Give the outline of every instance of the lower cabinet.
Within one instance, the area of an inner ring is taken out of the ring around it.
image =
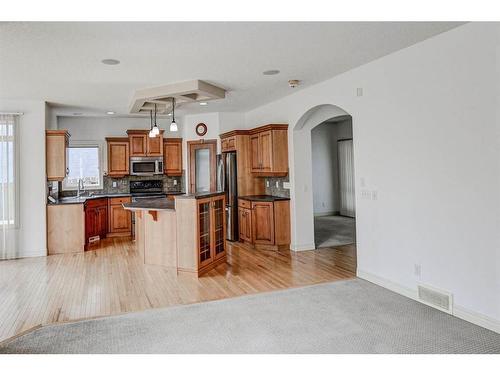
[[[248,243],[257,248],[270,249],[270,250],[289,249],[290,241],[290,216],[289,201],[285,200],[273,201],[250,201],[239,199],[239,226],[240,242]]]
[[[47,243],[48,255],[67,253],[84,252],[85,218],[83,204],[65,204],[61,205],[47,205]]]
[[[86,246],[91,242],[101,239],[106,237],[108,229],[108,198],[103,198],[101,199],[96,199],[90,200],[85,203],[85,242]]]
[[[131,197],[118,197],[116,198],[108,198],[108,236],[127,236],[131,235],[132,224],[131,223],[131,211],[123,209],[123,203],[131,203]]]
[[[178,270],[179,271],[193,273],[199,276],[226,261],[225,232],[226,234],[225,209],[225,197],[223,194],[212,197],[204,198],[188,198],[176,197],[175,202],[177,221]]]

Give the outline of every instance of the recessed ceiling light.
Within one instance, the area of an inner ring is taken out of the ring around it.
[[[199,105],[201,106],[205,106],[209,103],[205,102],[200,102]]]
[[[264,75],[276,75],[280,73],[280,71],[278,70],[266,70],[268,71],[264,71],[263,74]]]
[[[116,113],[113,111],[107,111],[106,114],[109,115],[113,115]]]
[[[115,59],[103,59],[101,62],[106,65],[116,65],[120,64],[120,61]]]

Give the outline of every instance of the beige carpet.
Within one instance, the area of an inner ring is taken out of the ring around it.
[[[355,279],[306,287],[183,306],[152,310],[112,317],[44,327],[20,337],[0,347],[0,353],[500,353],[500,335],[464,321],[360,279]]]

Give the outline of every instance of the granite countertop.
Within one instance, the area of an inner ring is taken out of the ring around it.
[[[285,201],[290,200],[290,198],[284,197],[280,197],[268,195],[250,195],[248,196],[239,196],[238,199],[241,199],[251,201],[271,202],[278,201]]]
[[[166,198],[156,198],[152,199],[141,199],[140,201],[129,203],[124,203],[123,206],[126,209],[134,211],[135,210],[147,210],[156,211],[175,210],[175,202]]]
[[[49,201],[47,204],[50,205],[55,205],[78,204],[84,204],[86,201],[96,199],[104,198],[123,197],[128,197],[132,195],[128,193],[112,193],[110,194],[97,194],[90,196],[87,195],[78,197],[74,196],[70,197],[64,197],[57,200],[53,203]]]
[[[223,191],[216,191],[212,192],[199,193],[191,194],[185,194],[177,196],[176,199],[198,199],[207,198],[219,195],[225,194],[225,192]]]

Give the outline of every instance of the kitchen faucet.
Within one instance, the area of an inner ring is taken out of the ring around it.
[[[82,192],[86,191],[85,190],[83,179],[79,178],[78,180],[77,193],[77,198],[79,198]]]

